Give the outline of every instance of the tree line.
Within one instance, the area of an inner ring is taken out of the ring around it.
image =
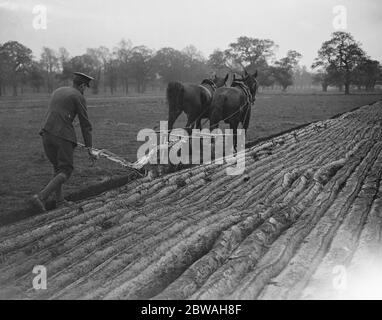
[[[108,91],[112,94],[122,89],[126,95],[133,84],[139,93],[145,92],[148,86],[164,88],[169,81],[199,82],[213,73],[241,73],[245,67],[249,71],[258,70],[260,86],[264,88],[280,87],[284,91],[291,86],[303,88],[312,84],[320,84],[325,92],[329,86],[336,86],[341,90],[345,87],[345,93],[349,93],[351,84],[371,91],[381,79],[381,67],[379,62],[371,59],[348,32],[334,32],[330,40],[324,42],[312,67],[316,71],[310,72],[306,67],[299,64],[302,55],[294,50],[289,50],[284,58],[275,59],[275,52],[278,47],[272,40],[246,37],[240,37],[225,50],[216,49],[207,59],[196,47],[191,45],[182,50],[166,47],[155,51],[143,45],[135,46],[130,41],[122,40],[112,49],[103,46],[96,48],[88,48],[84,54],[72,57],[65,47],[54,50],[44,46],[39,59],[35,58],[31,49],[16,41],[9,41],[0,45],[0,96],[10,91],[14,96],[28,88],[35,92],[51,92],[58,86],[69,85],[74,71],[85,72],[96,79],[92,83],[92,90],[95,95],[101,90]]]

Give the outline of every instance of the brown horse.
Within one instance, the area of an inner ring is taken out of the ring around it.
[[[169,82],[167,89],[167,99],[169,107],[168,129],[171,131],[176,120],[182,112],[185,112],[187,116],[187,121],[186,128],[189,129],[196,128],[201,129],[201,120],[205,118],[209,118],[209,107],[212,101],[213,96],[217,88],[223,87],[225,85],[228,78],[228,73],[225,78],[220,78],[215,75],[213,79],[204,79],[200,85],[192,84],[185,84],[178,82]]]
[[[228,123],[233,131],[234,137],[234,147],[236,150],[237,140],[237,130],[240,122],[242,124],[246,134],[248,129],[251,112],[251,106],[254,102],[258,86],[257,77],[257,71],[253,74],[249,74],[246,70],[244,76],[240,79],[234,79],[230,87],[217,89],[212,100],[210,108],[210,131],[218,127],[220,120]]]

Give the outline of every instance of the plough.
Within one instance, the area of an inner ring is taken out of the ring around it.
[[[170,142],[166,144],[161,144],[152,149],[149,153],[135,161],[136,162],[131,162],[117,155],[106,149],[100,149],[92,148],[92,154],[98,159],[102,157],[108,160],[116,163],[120,165],[125,168],[131,169],[137,173],[141,176],[145,175],[140,171],[149,163],[151,158],[157,156],[158,151],[165,148],[168,148],[180,143],[185,143],[185,137],[180,140]],[[84,144],[80,143],[76,143],[82,148],[86,148]]]
[[[201,136],[210,137],[225,136],[228,134],[221,134],[197,133],[198,137],[181,135],[183,134],[170,133],[169,136],[175,136],[179,138],[178,140],[167,142],[163,142],[154,148],[147,154],[136,161],[135,162],[131,162],[117,155],[106,149],[100,149],[92,148],[92,154],[98,159],[102,157],[108,160],[116,163],[120,165],[125,168],[131,169],[137,173],[141,176],[145,176],[141,171],[150,161],[151,157],[156,157],[159,151],[170,148],[178,144],[184,143],[188,143],[188,139],[193,138],[199,138]],[[81,143],[77,143],[79,147],[85,148],[85,145]]]
[[[141,165],[138,163],[133,163],[113,153],[106,149],[101,149],[91,148],[92,152],[94,156],[98,159],[102,157],[107,159],[120,165],[126,168],[128,168],[136,172],[141,176],[143,176],[143,175],[140,171],[144,165],[145,164]],[[79,147],[85,148],[85,145],[81,143],[77,143]],[[93,164],[94,166],[94,161]]]

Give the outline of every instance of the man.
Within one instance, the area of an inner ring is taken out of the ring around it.
[[[95,158],[92,152],[92,126],[88,118],[87,111],[86,101],[83,95],[90,82],[93,78],[85,74],[78,72],[74,72],[73,87],[62,87],[54,91],[51,98],[46,118],[45,124],[40,132],[42,139],[44,150],[47,157],[53,166],[54,172],[54,177],[42,191],[32,197],[31,203],[41,211],[46,211],[45,206],[46,201],[52,193],[55,193],[57,207],[70,204],[64,200],[62,186],[71,176],[73,169],[73,156],[74,150],[77,145],[76,134],[72,123],[75,117],[78,116],[85,145],[91,158]]]

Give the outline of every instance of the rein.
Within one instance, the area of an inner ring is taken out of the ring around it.
[[[243,92],[246,98],[246,102],[235,112],[231,115],[223,120],[224,121],[240,112],[246,107],[247,107],[247,109],[245,113],[243,121],[247,120],[246,119],[250,108],[253,104],[255,100],[254,97],[251,92],[247,85],[242,81],[238,80],[234,80],[231,85],[231,87],[236,87],[240,88]]]

